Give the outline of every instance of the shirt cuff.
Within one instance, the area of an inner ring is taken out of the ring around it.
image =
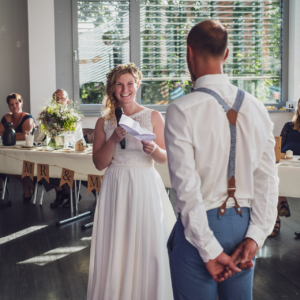
[[[223,252],[223,248],[215,237],[213,237],[213,239],[206,247],[198,249],[200,255],[205,264],[206,263],[210,260],[214,259],[218,256]]]
[[[254,240],[257,244],[260,249],[263,245],[267,237],[266,233],[262,230],[261,229],[261,228],[256,225],[252,224],[250,224],[247,231],[245,238],[250,238]]]

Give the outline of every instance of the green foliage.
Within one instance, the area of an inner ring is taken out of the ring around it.
[[[184,94],[186,94],[190,93],[191,87],[191,82],[189,81],[173,81],[167,80],[169,81],[151,81],[143,82],[141,86],[142,92],[141,90],[142,96],[142,104],[145,105],[149,105],[153,104],[158,105],[166,105],[172,102],[170,98],[170,93],[179,87],[183,90]]]
[[[105,95],[105,86],[103,82],[88,82],[90,83],[83,84],[80,88],[80,97],[82,100],[82,104],[98,104],[102,103],[104,95]]]
[[[61,133],[65,131],[76,131],[76,124],[82,117],[81,113],[76,110],[76,105],[71,100],[69,105],[63,105],[54,101],[52,101],[49,105],[44,108],[39,114],[38,119],[41,124],[41,130],[45,132],[48,136],[52,137],[53,136]]]
[[[281,61],[281,41],[280,37],[281,31],[280,21],[281,15],[280,2],[270,4],[270,6],[265,9],[260,1],[253,1],[251,6],[247,7],[240,1],[235,1],[233,9],[235,18],[232,22],[232,37],[230,40],[231,50],[233,54],[231,63],[225,64],[224,71],[233,77],[237,78],[232,80],[233,84],[237,84],[238,86],[255,95],[261,102],[279,102],[277,94],[274,96],[271,92],[272,88],[280,91]],[[252,45],[250,48],[245,36],[249,36]],[[249,79],[238,82],[238,78],[249,77]],[[252,19],[243,20],[242,18],[252,16]],[[262,18],[267,19],[263,24]]]

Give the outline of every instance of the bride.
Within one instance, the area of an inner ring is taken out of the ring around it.
[[[107,74],[106,97],[103,116],[96,123],[93,150],[93,160],[97,169],[102,170],[107,168],[102,183],[100,194],[95,213],[92,238],[87,300],[172,300],[173,296],[166,243],[175,222],[175,215],[161,179],[154,167],[154,162],[161,164],[167,164],[167,158],[164,140],[164,120],[159,112],[137,105],[135,98],[143,75],[134,64],[118,65]],[[131,136],[121,127],[117,127],[115,112],[115,107],[121,107],[125,115],[138,122],[141,126],[156,134],[156,138],[153,142],[139,141]],[[126,149],[121,149],[120,142],[124,137],[126,141]]]

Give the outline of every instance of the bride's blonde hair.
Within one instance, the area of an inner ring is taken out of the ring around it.
[[[129,74],[133,76],[136,83],[140,83],[142,79],[142,73],[134,63],[130,63],[128,64],[121,64],[110,70],[111,71],[107,74],[106,93],[103,104],[104,104],[104,108],[102,112],[102,116],[106,119],[110,119],[115,117],[115,108],[119,107],[119,103],[117,99],[114,94],[117,82],[121,75],[125,74]]]

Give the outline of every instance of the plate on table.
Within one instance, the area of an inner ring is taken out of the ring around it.
[[[57,152],[66,152],[68,153],[75,150],[68,148],[65,148],[57,150]]]
[[[0,145],[0,148],[9,149],[21,149],[21,146],[15,145],[8,146]]]
[[[20,147],[30,149],[34,148],[34,146],[29,146],[23,145]]]
[[[37,151],[54,151],[53,148],[49,147],[38,147],[34,150]]]

